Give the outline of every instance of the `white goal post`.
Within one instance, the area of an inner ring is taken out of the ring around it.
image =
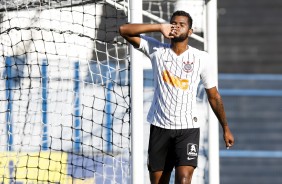
[[[130,48],[131,70],[130,68],[131,76],[131,97],[132,101],[131,106],[131,125],[132,134],[131,138],[132,158],[132,173],[131,171],[132,176],[131,178],[132,184],[144,183],[144,171],[143,167],[144,165],[143,150],[144,152],[143,143],[143,97],[143,81],[143,69],[140,59],[142,60],[142,53],[138,51],[131,46]],[[142,1],[131,0],[129,3],[130,11],[129,15],[131,23],[142,23]]]
[[[209,123],[208,134],[209,149],[208,153],[209,157],[209,184],[219,184],[220,182],[220,178],[219,157],[219,128],[218,121],[211,109],[210,107],[209,110]],[[217,42],[218,44],[217,37],[217,0],[208,0],[206,4],[206,29],[205,31],[207,36],[205,40],[206,42],[206,48],[210,55],[212,60],[215,61],[218,66],[218,49]],[[218,72],[215,73],[218,74]]]

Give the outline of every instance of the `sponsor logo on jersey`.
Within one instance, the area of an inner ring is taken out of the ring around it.
[[[165,83],[169,84],[177,88],[179,88],[183,90],[187,90],[189,86],[189,82],[188,79],[182,79],[176,76],[172,75],[169,71],[166,70],[162,72],[162,77]]]
[[[192,71],[193,71],[193,63],[188,61],[187,62],[183,62],[184,66],[183,64],[183,70],[188,73]]]
[[[198,146],[197,144],[189,143],[187,146],[187,155],[188,155],[187,159],[190,160],[196,159],[198,155]]]

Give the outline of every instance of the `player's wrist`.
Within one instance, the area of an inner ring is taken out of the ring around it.
[[[222,127],[223,131],[226,132],[230,131],[228,124],[224,124]]]

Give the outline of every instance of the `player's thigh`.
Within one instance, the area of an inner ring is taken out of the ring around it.
[[[169,184],[171,173],[172,172],[161,171],[158,171],[154,172],[150,172],[150,178],[151,184]]]
[[[189,184],[191,183],[193,174],[195,167],[191,166],[179,166],[175,168],[175,184]]]

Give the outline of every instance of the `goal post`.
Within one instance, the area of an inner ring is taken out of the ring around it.
[[[131,71],[131,93],[132,99],[131,108],[132,140],[131,144],[132,150],[132,174],[131,178],[132,184],[137,184],[144,183],[144,153],[143,134],[144,136],[143,129],[143,76],[142,57],[144,57],[141,52],[138,51],[131,46],[130,47]],[[130,23],[143,23],[142,12],[142,0],[129,0],[129,7]]]
[[[209,148],[208,146],[209,166],[208,170],[209,176],[209,184],[219,184],[220,182],[220,178],[219,155],[219,124],[217,119],[210,106],[208,112],[209,116],[208,117],[209,122],[208,127],[208,138]],[[206,44],[206,48],[209,53],[210,56],[212,61],[216,62],[216,70],[218,67],[218,47],[217,34],[218,34],[217,30],[218,20],[217,22],[218,17],[217,10],[217,0],[207,0],[206,3],[206,35],[207,35],[205,40]],[[218,72],[215,73],[218,75]]]

